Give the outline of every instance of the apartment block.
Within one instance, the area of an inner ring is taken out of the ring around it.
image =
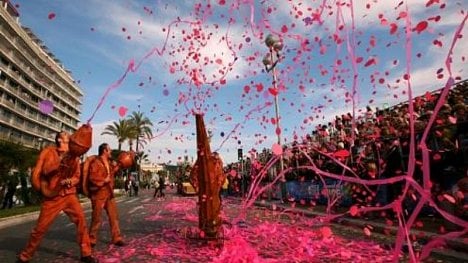
[[[63,130],[72,133],[77,129],[80,119],[83,92],[71,76],[71,72],[65,69],[61,62],[50,52],[45,44],[28,28],[21,26],[18,12],[8,0],[0,0],[1,5],[0,12],[0,140],[5,140],[21,144],[25,146],[38,149],[52,143],[56,132]],[[53,112],[46,114],[39,106],[46,101],[52,102]]]

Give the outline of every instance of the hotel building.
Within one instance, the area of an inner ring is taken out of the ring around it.
[[[4,140],[18,143],[31,148],[40,148],[48,144],[53,143],[56,132],[63,130],[72,133],[76,130],[80,119],[83,92],[73,79],[70,72],[66,70],[60,61],[52,54],[41,40],[28,28],[21,26],[18,13],[14,6],[7,0],[0,0],[1,7],[0,12],[0,140]],[[53,111],[49,114],[39,106],[45,102],[53,105]]]

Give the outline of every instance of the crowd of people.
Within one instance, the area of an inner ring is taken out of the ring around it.
[[[325,176],[320,176],[307,166],[313,166],[325,172],[346,176],[357,176],[363,179],[383,179],[405,174],[408,168],[410,148],[410,116],[413,116],[416,146],[414,179],[422,184],[422,157],[420,144],[423,133],[434,113],[434,109],[441,94],[441,90],[416,97],[413,101],[413,113],[410,115],[410,106],[408,102],[382,109],[367,107],[354,122],[351,113],[338,116],[332,121],[321,125],[301,141],[296,140],[292,143],[284,146],[284,169],[289,171],[285,174],[286,184],[315,184],[322,188],[327,185],[340,185],[343,199],[347,204],[372,205],[383,206],[402,194],[402,183],[386,184],[369,187],[358,184],[347,183]],[[431,192],[436,200],[448,193],[455,198],[458,212],[466,217],[468,209],[467,197],[468,193],[467,181],[468,155],[468,133],[467,129],[468,119],[468,80],[457,84],[450,90],[445,102],[439,111],[425,141],[430,153],[430,177],[432,184]],[[259,153],[252,149],[251,155],[241,162],[231,164],[226,167],[229,182],[228,193],[241,195],[246,193],[249,185],[264,167],[273,154],[267,150]],[[294,192],[294,188],[289,187],[288,200],[302,199],[315,200],[324,199],[319,190],[308,194]],[[277,172],[277,167],[271,167],[263,180],[268,182]],[[405,206],[410,210],[416,203],[405,199]]]

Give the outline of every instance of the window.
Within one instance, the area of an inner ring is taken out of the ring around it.
[[[14,96],[8,95],[6,97],[7,101],[9,101],[11,103],[15,104],[16,102],[16,98],[12,97]]]
[[[20,125],[24,125],[24,121],[25,122],[23,118],[19,117],[16,117],[16,122]]]
[[[13,138],[17,139],[21,138],[21,134],[17,131],[13,130],[10,132],[10,136]]]
[[[32,94],[31,99],[34,103],[38,103],[39,102],[39,98],[37,96],[33,95]]]
[[[17,89],[19,85],[16,81],[12,80],[10,80],[10,84],[12,88],[13,87],[15,89]]]
[[[1,82],[6,81],[7,78],[5,74],[0,74],[0,81],[3,81]]]
[[[5,58],[3,56],[1,57],[0,58],[1,63],[7,67],[8,67],[9,63],[9,61]]]
[[[31,122],[27,122],[27,128],[30,130],[34,130],[35,126],[35,124]]]
[[[19,105],[21,110],[25,112],[27,111],[27,105],[23,103],[19,103],[21,104]]]

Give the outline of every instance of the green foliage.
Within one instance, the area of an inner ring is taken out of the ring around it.
[[[6,181],[6,177],[11,170],[12,169],[16,169],[21,172],[25,172],[28,168],[33,167],[37,159],[39,151],[35,149],[28,148],[22,145],[6,141],[0,141],[0,184],[4,184]]]
[[[0,218],[4,218],[22,214],[25,214],[30,212],[39,211],[40,209],[40,205],[29,205],[31,206],[15,207],[11,209],[4,209],[0,210]]]
[[[114,185],[114,189],[124,189],[124,182],[125,184],[123,177],[119,176],[115,178]]]
[[[169,173],[165,170],[160,170],[156,173],[160,176],[162,176],[167,177],[167,173]]]
[[[136,138],[137,130],[136,130],[134,125],[127,119],[120,119],[119,122],[113,122],[113,124],[105,127],[104,132],[101,133],[101,135],[111,135],[116,137],[118,141],[118,149],[120,152],[122,143],[128,140],[130,144],[131,144],[134,139]]]
[[[146,140],[148,140],[152,138],[152,130],[153,124],[149,118],[145,116],[143,112],[137,111],[139,112],[132,112],[132,113],[129,117],[129,121],[136,131],[136,135],[135,139],[137,143],[136,147],[136,151],[139,152],[139,147],[146,143]]]

